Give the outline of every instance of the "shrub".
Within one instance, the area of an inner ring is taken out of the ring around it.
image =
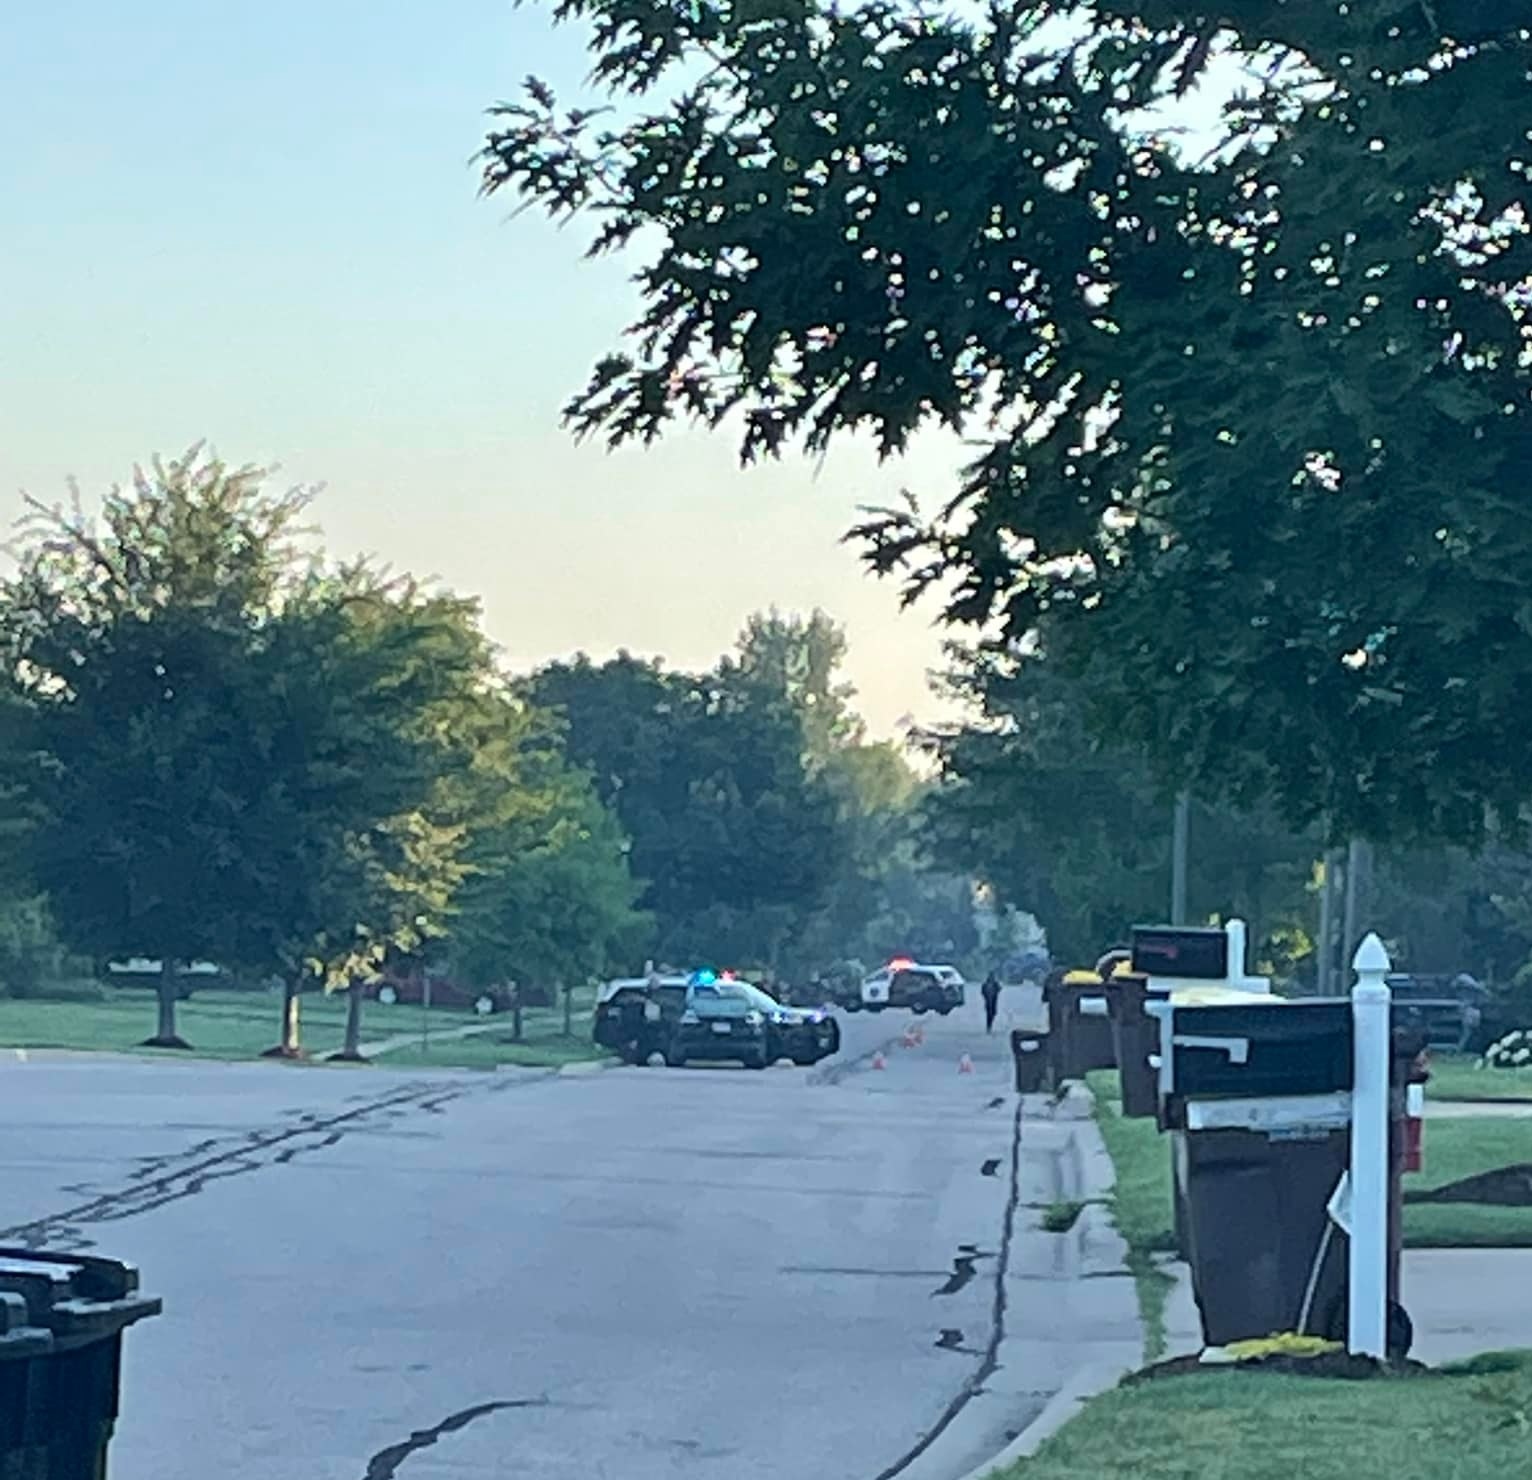
[[[1504,1034],[1487,1048],[1481,1061],[1486,1068],[1521,1068],[1532,1065],[1532,1029],[1517,1029]]]

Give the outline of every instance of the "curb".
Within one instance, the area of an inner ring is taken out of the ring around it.
[[[557,1071],[558,1077],[589,1077],[619,1066],[618,1061],[609,1059],[598,1059],[600,1060],[577,1061],[561,1065]]]
[[[1025,1429],[1000,1452],[962,1476],[958,1480],[986,1480],[1022,1460],[1031,1458],[1043,1444],[1076,1415],[1087,1402],[1116,1386],[1133,1368],[1119,1364],[1099,1364],[1081,1370],[1054,1395]]]

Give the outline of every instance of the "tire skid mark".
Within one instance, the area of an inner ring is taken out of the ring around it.
[[[546,1075],[534,1074],[509,1080],[472,1080],[444,1087],[439,1081],[414,1085],[369,1098],[350,1097],[351,1108],[332,1114],[306,1112],[296,1116],[296,1123],[201,1141],[177,1153],[138,1158],[117,1187],[78,1188],[82,1201],[62,1211],[0,1230],[0,1241],[27,1248],[49,1247],[76,1252],[92,1247],[89,1228],[140,1215],[200,1193],[215,1182],[281,1165],[334,1146],[350,1132],[386,1129],[387,1119],[420,1111],[443,1114],[448,1104],[469,1094],[500,1091],[542,1080]]]

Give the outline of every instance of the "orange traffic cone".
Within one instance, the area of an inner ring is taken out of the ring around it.
[[[959,1062],[958,1071],[961,1074],[971,1074],[975,1071],[970,1054],[964,1053],[961,1057]]]
[[[880,1050],[873,1054],[871,1066],[873,1070],[881,1071],[886,1069],[886,1060],[883,1052]]]
[[[902,1040],[903,1046],[907,1048],[912,1048],[918,1045],[919,1040],[915,1027],[908,1027],[904,1032]]]

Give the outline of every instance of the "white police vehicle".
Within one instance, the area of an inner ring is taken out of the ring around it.
[[[875,1012],[890,1008],[907,1008],[918,1014],[933,1011],[945,1016],[965,1001],[965,984],[961,972],[951,965],[924,964],[905,958],[896,958],[863,981],[861,995],[863,1008]]]

